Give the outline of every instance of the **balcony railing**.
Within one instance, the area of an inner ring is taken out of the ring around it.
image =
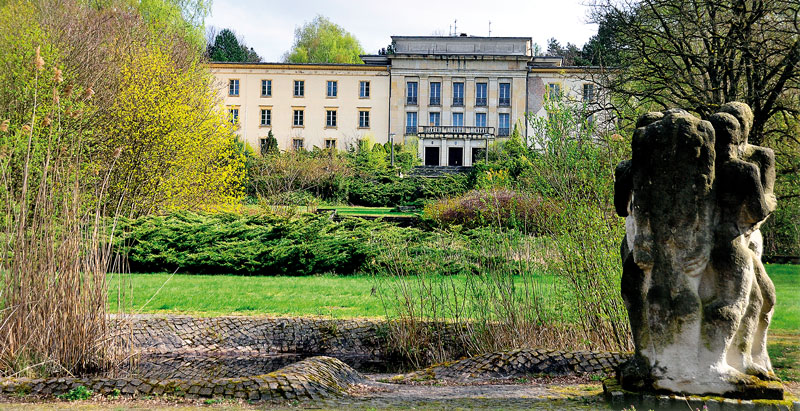
[[[487,104],[487,98],[485,97],[478,97],[477,96],[475,105],[478,106],[486,106]]]
[[[498,129],[498,136],[504,137],[505,136],[509,136],[510,134],[510,129],[507,127],[501,127],[499,128]]]
[[[407,100],[406,105],[417,105],[417,96],[407,96]]]
[[[429,104],[429,105],[433,106],[437,106],[441,105],[441,101],[440,97],[430,97]]]
[[[503,97],[499,98],[499,106],[503,107],[507,107],[510,106],[510,98],[506,97]]]
[[[406,128],[406,135],[416,135],[417,133],[417,126],[411,126],[407,125]]]
[[[453,100],[453,106],[462,106],[464,105],[464,101],[463,97],[454,97]]]
[[[421,126],[418,135],[423,137],[438,138],[451,138],[474,139],[494,138],[495,131],[494,127],[455,126]]]

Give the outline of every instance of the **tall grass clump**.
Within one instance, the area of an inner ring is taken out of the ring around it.
[[[30,64],[18,74],[27,78],[28,89],[20,90],[20,94],[30,93],[31,105],[25,116],[4,120],[0,129],[0,141],[4,150],[0,162],[0,200],[2,239],[0,246],[0,270],[2,288],[0,292],[0,375],[40,376],[44,375],[89,373],[108,368],[114,358],[106,316],[107,297],[106,272],[111,263],[111,243],[107,232],[104,206],[96,199],[105,197],[109,172],[99,174],[87,165],[93,154],[86,143],[90,132],[84,128],[86,118],[92,115],[90,86],[64,84],[62,71],[57,67],[47,64],[40,47],[27,52]]]
[[[462,355],[522,347],[542,347],[560,349],[627,350],[631,347],[626,313],[618,291],[621,272],[618,250],[624,231],[623,222],[612,213],[613,169],[624,154],[624,142],[597,135],[585,121],[582,109],[563,101],[547,101],[547,117],[533,117],[529,119],[533,132],[527,143],[514,138],[502,144],[496,161],[476,167],[475,173],[488,174],[474,176],[483,190],[429,205],[426,212],[458,230],[461,225],[486,227],[473,246],[485,253],[465,282],[429,273],[423,266],[412,272],[404,262],[410,257],[407,243],[384,247],[394,261],[377,280],[385,302],[397,316],[393,332],[395,349],[419,365],[452,359]],[[441,244],[442,251],[452,249],[449,244]],[[396,281],[381,281],[385,277]]]

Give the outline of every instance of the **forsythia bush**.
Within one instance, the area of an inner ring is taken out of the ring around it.
[[[127,204],[135,215],[161,209],[170,210],[239,203],[243,193],[241,185],[244,174],[244,159],[225,114],[218,106],[208,86],[208,75],[197,60],[187,67],[176,68],[161,47],[148,47],[136,55],[129,65],[124,66],[121,73],[122,83],[114,104],[109,110],[106,133],[111,137],[108,145],[123,148],[110,189],[136,200]]]

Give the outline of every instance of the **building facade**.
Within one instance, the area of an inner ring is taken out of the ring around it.
[[[362,139],[367,138],[382,142],[387,141],[389,112],[389,85],[388,66],[322,64],[230,63],[211,63],[210,68],[215,76],[220,96],[232,120],[239,125],[238,132],[241,138],[259,152],[271,130],[281,150],[323,148],[333,148],[342,150]]]
[[[491,141],[509,136],[515,128],[526,137],[530,131],[526,115],[546,116],[544,105],[546,98],[564,98],[593,105],[599,94],[596,85],[589,79],[592,68],[561,66],[562,58],[532,56],[530,37],[474,37],[461,35],[457,37],[427,36],[392,36],[393,49],[387,54],[361,56],[365,65],[251,63],[241,64],[211,63],[210,67],[217,79],[220,94],[233,120],[240,124],[239,135],[258,151],[271,129],[281,149],[309,149],[313,147],[345,149],[363,138],[369,138],[378,143],[416,141],[419,156],[425,166],[469,166],[485,156]]]

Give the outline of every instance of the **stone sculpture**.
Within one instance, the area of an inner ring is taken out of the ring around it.
[[[618,214],[626,219],[626,233],[621,249],[623,265],[622,294],[629,316],[635,349],[633,358],[619,368],[618,380],[628,390],[720,395],[741,398],[783,398],[783,389],[774,374],[766,348],[767,331],[775,302],[775,289],[761,262],[762,240],[759,228],[776,206],[773,190],[775,176],[774,155],[771,149],[748,144],[747,140],[753,121],[752,111],[745,103],[726,103],[707,122],[679,109],[649,113],[639,118],[632,142],[632,159],[618,164],[615,174],[615,207]]]

